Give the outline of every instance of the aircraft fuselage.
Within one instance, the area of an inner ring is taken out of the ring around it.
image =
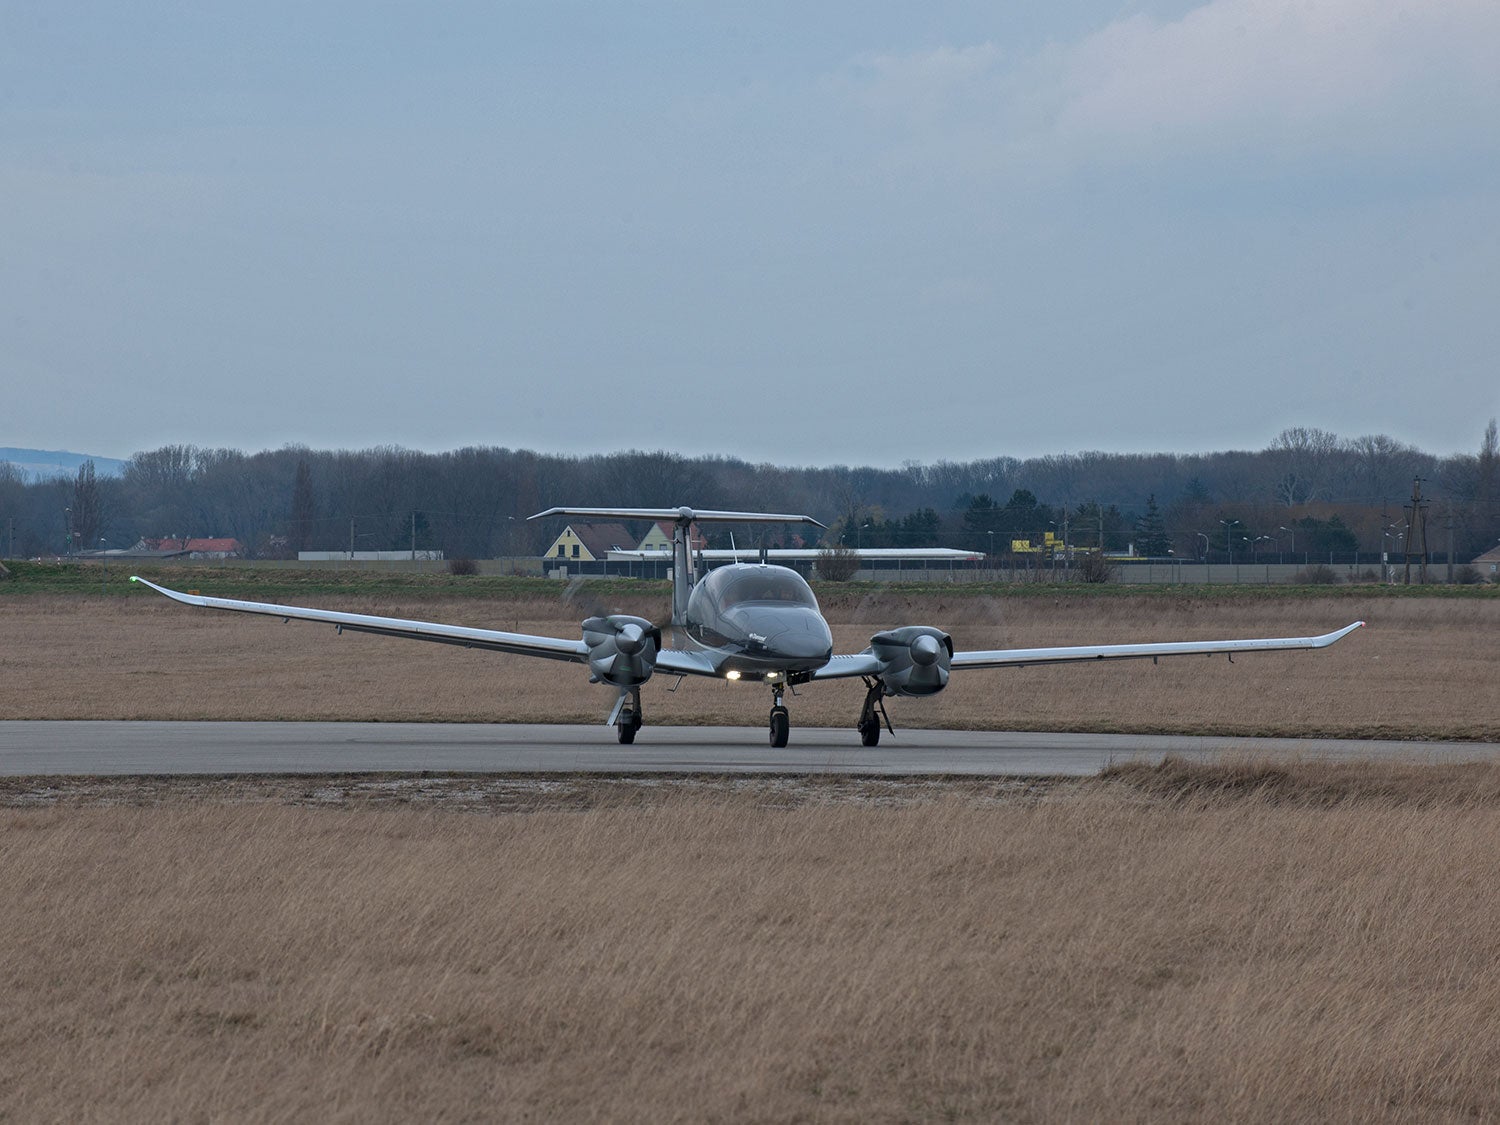
[[[791,568],[753,564],[722,566],[709,572],[693,587],[680,632],[728,678],[781,683],[823,667],[832,657],[833,642],[830,629],[807,582]]]

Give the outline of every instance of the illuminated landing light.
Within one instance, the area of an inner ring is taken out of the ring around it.
[[[740,679],[742,673],[732,670],[725,673],[725,675],[727,680],[736,681]]]

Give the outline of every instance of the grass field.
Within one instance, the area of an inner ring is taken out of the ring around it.
[[[1500,1118],[1500,986],[1492,969],[1500,953],[1500,765],[1189,765],[1173,761],[1081,781],[956,783],[819,779],[536,780],[483,778],[3,779],[0,793],[0,1121],[793,1120],[1488,1120]],[[1311,592],[1041,593],[844,588],[823,599],[842,651],[895,623],[938,623],[966,647],[1314,633],[1363,617],[1370,625],[1326,652],[971,673],[935,700],[896,702],[897,725],[1500,739],[1492,663],[1500,599]],[[0,718],[600,719],[611,698],[574,667],[188,609],[155,596],[99,596],[78,588],[0,596]],[[462,595],[446,588],[221,589],[202,578],[203,591],[569,636],[599,607],[658,616],[665,597],[630,586],[578,588],[570,601],[529,582]],[[768,697],[748,685],[650,683],[649,721],[762,724]],[[791,702],[795,723],[853,724],[858,683],[811,686]]]
[[[763,782],[730,795],[649,785],[584,786],[489,815],[333,801],[328,808],[299,807],[262,789],[251,804],[226,787],[177,799],[169,786],[135,802],[120,788],[39,808],[1,810],[0,1119],[9,1120],[1165,1120],[1488,1120],[1500,1115],[1499,885],[1491,875],[1500,840],[1500,768],[1472,767],[1189,767],[1171,762],[1079,783],[863,791],[859,782],[810,783],[794,794]]]
[[[973,648],[1321,633],[1360,618],[1369,626],[1324,652],[1198,658],[956,674],[949,689],[935,699],[891,701],[896,725],[959,728],[1472,739],[1500,740],[1493,662],[1485,658],[1500,627],[1500,597],[1390,597],[1382,590],[1352,594],[1118,591],[1105,597],[1071,590],[1021,596],[956,589],[925,591],[889,587],[822,591],[839,651],[859,651],[872,633],[897,623],[930,623],[951,630],[959,647]],[[419,721],[601,721],[613,701],[609,689],[588,686],[582,667],[366,636],[336,636],[329,627],[189,609],[150,593],[120,597],[79,593],[0,597],[0,717],[48,719],[277,719]],[[583,617],[603,608],[660,617],[666,597],[627,583],[574,589],[569,597],[547,582],[501,579],[489,598],[360,586],[361,593],[286,594],[210,583],[211,574],[196,581],[203,592],[286,600],[334,608],[572,637]],[[643,691],[648,723],[763,725],[770,700],[761,686],[687,679],[674,694],[670,678],[657,677]],[[789,701],[794,725],[853,726],[863,690],[857,681],[810,685]]]
[[[223,596],[262,601],[334,594],[500,600],[537,597],[552,601],[565,586],[557,581],[525,576],[463,576],[362,567],[324,569],[207,562],[160,564],[140,560],[102,564],[22,561],[7,562],[13,581],[0,581],[0,600],[39,594],[88,594],[101,592],[120,597],[151,597],[150,593],[128,583],[132,572],[173,588],[202,587]],[[829,607],[862,599],[874,591],[893,588],[920,596],[937,594],[956,599],[977,598],[1027,599],[1065,596],[1071,599],[1154,598],[1163,601],[1212,599],[1242,601],[1266,598],[1445,599],[1469,600],[1500,597],[1500,589],[1492,585],[1383,585],[1372,583],[1321,585],[1222,584],[1193,586],[1172,584],[981,582],[902,582],[896,585],[862,582],[831,583],[814,580],[820,597]],[[665,602],[670,594],[670,582],[622,578],[574,578],[565,588],[599,598],[631,597],[641,593]]]

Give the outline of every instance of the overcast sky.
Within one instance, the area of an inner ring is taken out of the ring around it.
[[[1436,453],[1477,449],[1486,419],[1500,412],[1500,4],[1493,0],[1291,0],[810,3],[131,3],[0,3],[0,443],[120,456],[174,441],[245,448],[498,445],[580,453],[654,447],[802,464],[905,462],[1053,452],[1261,448],[1288,425],[1393,435]]]

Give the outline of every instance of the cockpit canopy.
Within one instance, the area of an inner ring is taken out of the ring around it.
[[[795,605],[817,609],[816,598],[805,580],[795,572],[783,567],[763,565],[723,567],[713,570],[705,577],[703,585],[722,611],[744,603]]]

